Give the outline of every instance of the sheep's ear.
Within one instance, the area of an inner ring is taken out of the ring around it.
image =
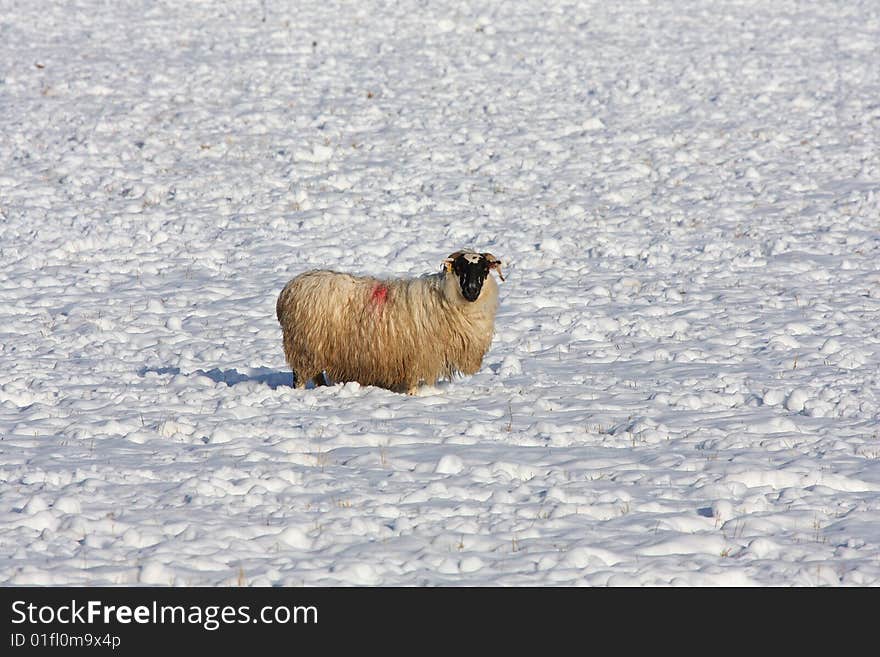
[[[500,260],[490,253],[483,253],[481,254],[484,258],[489,264],[489,270],[495,270],[499,277],[500,281],[505,281],[504,277],[501,270],[501,266],[502,264]]]
[[[444,261],[442,269],[445,273],[451,273],[454,261],[464,252],[458,251],[448,256]]]

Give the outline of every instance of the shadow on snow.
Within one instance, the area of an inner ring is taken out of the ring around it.
[[[294,383],[292,372],[285,372],[264,368],[251,368],[248,372],[243,373],[234,368],[225,370],[218,368],[207,370],[199,369],[187,374],[183,372],[183,376],[205,376],[218,383],[224,383],[229,386],[247,382],[254,382],[266,385],[273,389],[280,387],[293,387]],[[150,373],[161,375],[178,375],[182,373],[179,367],[144,367],[139,370],[138,374],[143,377]]]

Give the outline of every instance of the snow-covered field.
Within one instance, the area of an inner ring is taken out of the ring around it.
[[[0,585],[880,585],[880,3],[852,1],[501,2],[203,2],[0,1]],[[285,364],[273,305],[286,280],[308,268],[327,267],[380,275],[420,275],[462,246],[491,251],[506,263],[495,339],[479,373],[407,396],[352,384],[296,391]]]

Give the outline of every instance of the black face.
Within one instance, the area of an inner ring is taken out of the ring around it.
[[[480,294],[484,282],[491,268],[491,264],[483,255],[474,253],[465,253],[457,256],[452,262],[452,271],[458,278],[462,295],[470,302],[476,301]]]

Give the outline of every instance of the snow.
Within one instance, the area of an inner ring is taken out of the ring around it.
[[[78,1],[74,3],[4,2],[0,9],[0,583],[7,585],[843,585],[880,586],[880,66],[880,9],[875,2],[507,2],[494,7],[455,2],[262,2],[184,3]],[[505,265],[494,342],[477,375],[427,387],[413,397],[352,383],[296,391],[284,362],[273,304],[287,279],[318,266],[391,277],[436,271],[446,255],[465,246],[493,252]]]

